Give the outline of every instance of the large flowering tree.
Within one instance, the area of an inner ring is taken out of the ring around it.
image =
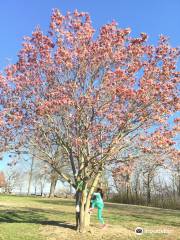
[[[19,55],[18,62],[6,68],[6,75],[7,81],[11,82],[13,96],[9,100],[9,104],[13,104],[14,108],[11,112],[13,119],[16,123],[17,135],[20,142],[30,144],[41,152],[41,157],[47,162],[67,181],[77,190],[80,185],[82,192],[80,214],[80,227],[82,231],[88,224],[87,220],[90,198],[97,184],[103,168],[107,165],[113,164],[120,152],[126,154],[126,148],[133,143],[154,124],[162,125],[170,114],[178,110],[177,91],[177,83],[180,77],[176,69],[176,61],[179,54],[179,49],[170,47],[166,38],[161,36],[157,46],[149,45],[147,41],[147,34],[141,33],[139,38],[131,38],[129,29],[120,29],[116,22],[104,25],[96,35],[88,13],[67,13],[64,17],[56,8],[52,14],[49,31],[46,35],[38,28],[33,32],[31,37],[26,37]],[[61,164],[57,163],[57,159]]]
[[[9,94],[11,94],[11,89],[5,77],[1,72],[0,75],[0,160],[4,159],[3,158],[2,153],[8,150],[10,141],[13,140],[11,132],[12,128],[12,126],[10,123],[10,116],[11,116],[10,112],[13,107],[12,104],[9,104]]]

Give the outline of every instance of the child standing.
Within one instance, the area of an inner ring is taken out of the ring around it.
[[[103,196],[103,192],[101,188],[97,188],[97,190],[93,195],[93,197],[91,201],[91,206],[90,211],[91,211],[95,208],[99,209],[98,210],[98,219],[101,224],[102,224],[102,228],[105,228],[106,226],[104,222],[103,215],[102,217],[102,212],[104,207]]]

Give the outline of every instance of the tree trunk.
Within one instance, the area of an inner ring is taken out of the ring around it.
[[[37,193],[37,181],[35,181],[34,192],[35,196]]]
[[[88,201],[86,189],[84,190],[83,190],[81,199],[80,214],[80,224],[79,229],[81,233],[82,231],[82,233],[86,231],[87,227],[89,227],[90,221],[90,214],[88,213],[90,205],[90,201]]]
[[[178,197],[180,197],[180,175],[179,173],[178,180],[178,184],[177,189],[178,187]]]
[[[175,182],[175,177],[173,175],[172,188],[173,196],[174,202],[176,199],[176,195]]]
[[[82,191],[77,190],[79,191],[76,192],[76,229],[80,231],[81,232],[85,232],[86,228],[89,226],[90,222],[90,214],[88,213],[90,204],[89,198],[87,197],[87,193],[86,189]]]
[[[32,179],[32,173],[30,171],[29,175],[28,188],[28,189],[27,195],[29,196],[30,195],[30,191]]]
[[[32,180],[33,169],[34,163],[34,158],[33,156],[32,161],[30,167],[29,177],[28,186],[28,190],[27,195],[30,195],[30,192]]]
[[[80,197],[79,208],[79,213],[77,212],[78,208],[76,208],[76,224],[76,229],[80,231],[81,233],[86,232],[86,231],[90,224],[90,216],[89,212],[91,197],[94,191],[94,189],[97,185],[100,177],[101,172],[98,172],[98,173],[93,181],[93,182],[90,189],[89,190],[88,194],[87,191],[87,185],[85,188],[80,194],[79,197]],[[79,198],[76,198],[76,207],[78,202],[77,199]],[[76,196],[78,196],[77,194]]]
[[[72,186],[70,184],[69,193],[70,191],[70,196],[72,196]]]
[[[147,187],[147,205],[149,205],[151,201],[151,193],[150,182],[150,178],[148,174]]]
[[[147,204],[149,205],[151,201],[151,193],[149,187],[147,190]]]
[[[57,179],[53,178],[52,177],[50,189],[49,197],[52,197],[53,198],[55,194],[55,188],[57,183]]]
[[[140,175],[136,176],[135,189],[135,190],[136,203],[138,203],[139,197],[139,193],[138,195],[139,189],[139,176]]]
[[[42,197],[43,195],[43,191],[44,187],[43,182],[40,183],[41,193],[40,193]]]

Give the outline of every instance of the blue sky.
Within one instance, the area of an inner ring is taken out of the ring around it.
[[[0,1],[0,48],[0,70],[10,61],[11,62],[17,61],[16,60],[17,53],[21,46],[23,36],[31,34],[36,25],[40,25],[43,30],[47,30],[52,8],[59,8],[64,15],[68,11],[72,11],[77,8],[80,11],[86,11],[90,13],[94,28],[99,29],[104,24],[114,19],[118,22],[120,27],[132,27],[133,35],[137,35],[141,32],[146,32],[149,34],[151,42],[155,43],[159,34],[164,34],[170,36],[170,41],[173,46],[178,46],[180,42],[180,0],[95,0],[42,0],[8,0],[4,1]]]
[[[76,10],[89,12],[94,28],[98,29],[103,25],[113,20],[118,22],[120,27],[132,27],[132,35],[136,36],[141,32],[146,32],[149,36],[149,42],[156,43],[159,35],[164,34],[170,37],[170,42],[172,46],[180,46],[180,0],[95,0],[40,0],[8,0],[4,1],[0,1],[0,60],[0,71],[10,62],[15,62],[17,54],[21,46],[23,36],[31,34],[34,28],[39,24],[44,31],[48,29],[51,12],[53,8],[59,8],[64,15],[68,11]],[[0,168],[3,167],[4,163],[0,163]]]

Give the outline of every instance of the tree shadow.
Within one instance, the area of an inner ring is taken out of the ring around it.
[[[32,209],[28,211],[22,210],[1,210],[0,213],[0,223],[30,223],[44,225],[58,226],[59,227],[68,228],[73,230],[77,229],[74,227],[76,226],[65,221],[59,221],[49,220],[42,214],[46,212],[45,211],[38,209],[34,209],[34,211],[32,211]],[[61,214],[63,214],[62,211]],[[41,210],[41,214],[40,212]]]

